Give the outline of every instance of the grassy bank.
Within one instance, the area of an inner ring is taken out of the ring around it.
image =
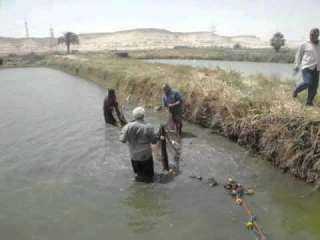
[[[18,67],[24,67],[33,66],[39,64],[41,65],[41,61],[45,59],[47,57],[46,56],[42,54],[43,55],[31,53],[29,54],[23,55],[19,55],[11,54],[7,56],[0,58],[2,62],[2,64],[0,65],[0,69],[1,67],[8,68],[13,67],[11,68]]]
[[[115,58],[102,54],[86,54],[88,55],[64,56],[49,56],[40,61],[41,65],[56,68],[94,81],[104,87],[113,87],[117,89],[122,99],[128,99],[128,95],[137,103],[152,107],[159,104],[162,93],[161,85],[166,82],[181,91],[185,98],[185,119],[211,129],[261,154],[262,157],[280,169],[308,182],[315,182],[320,180],[320,116],[318,108],[305,108],[302,103],[304,95],[298,101],[291,98],[293,83],[279,81],[261,76],[246,78],[235,72],[226,72],[222,70],[195,69],[187,66],[174,66],[159,64],[148,64],[138,60]]]
[[[282,49],[277,53],[272,49],[243,49],[221,48],[178,48],[176,49],[147,50],[131,51],[129,53],[130,57],[138,59],[191,59],[214,60],[237,61],[264,62],[287,63],[293,63],[295,55],[295,50],[291,49]]]

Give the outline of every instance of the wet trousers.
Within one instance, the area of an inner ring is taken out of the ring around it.
[[[136,178],[137,181],[147,182],[151,182],[153,180],[154,174],[154,168],[153,159],[151,156],[151,158],[145,161],[139,161],[131,160],[132,166],[135,173],[137,175]]]
[[[108,124],[117,125],[117,122],[113,115],[113,112],[111,111],[106,111],[105,109],[104,114],[105,122]]]

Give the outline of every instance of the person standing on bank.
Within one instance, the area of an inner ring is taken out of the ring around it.
[[[138,107],[133,110],[133,115],[134,121],[130,122],[121,130],[120,139],[121,143],[128,143],[131,159],[133,170],[135,172],[137,181],[150,182],[153,180],[154,172],[154,168],[151,144],[156,144],[159,138],[155,132],[153,127],[149,124],[144,121],[145,111],[143,107]]]
[[[183,99],[181,93],[175,90],[171,89],[171,88],[168,84],[164,84],[162,88],[164,93],[162,100],[162,104],[167,108],[168,108],[170,115],[169,124],[173,123],[174,126],[176,131],[177,135],[180,136],[182,135],[183,119]]]
[[[319,28],[315,28],[310,31],[310,41],[302,44],[299,49],[296,55],[295,62],[295,66],[294,70],[296,74],[301,67],[302,72],[303,82],[298,85],[295,89],[293,93],[293,97],[296,98],[300,92],[308,88],[308,94],[306,104],[308,106],[313,106],[313,102],[316,95],[319,83],[320,59]]]
[[[117,121],[114,116],[114,110],[116,113],[118,118],[121,125],[122,126],[124,126],[127,122],[122,114],[119,109],[119,105],[116,97],[115,90],[113,89],[108,89],[108,94],[104,100],[103,109],[105,121],[107,124],[111,124],[115,126],[117,126]]]

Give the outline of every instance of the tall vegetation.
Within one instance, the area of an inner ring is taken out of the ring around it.
[[[274,48],[276,52],[280,52],[278,51],[285,45],[285,41],[286,41],[283,34],[280,32],[278,32],[274,34],[270,41],[270,45]]]
[[[58,38],[58,44],[65,44],[67,48],[67,53],[70,54],[70,46],[72,45],[79,44],[79,39],[78,35],[72,32],[67,32],[65,33],[64,34],[64,35]]]

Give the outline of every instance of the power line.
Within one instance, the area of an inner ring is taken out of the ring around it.
[[[54,39],[55,38],[54,34],[54,30],[51,26],[49,30],[50,32],[50,38]]]
[[[29,30],[28,23],[25,19],[25,24],[24,22],[25,28],[25,32],[26,38],[29,38]]]

